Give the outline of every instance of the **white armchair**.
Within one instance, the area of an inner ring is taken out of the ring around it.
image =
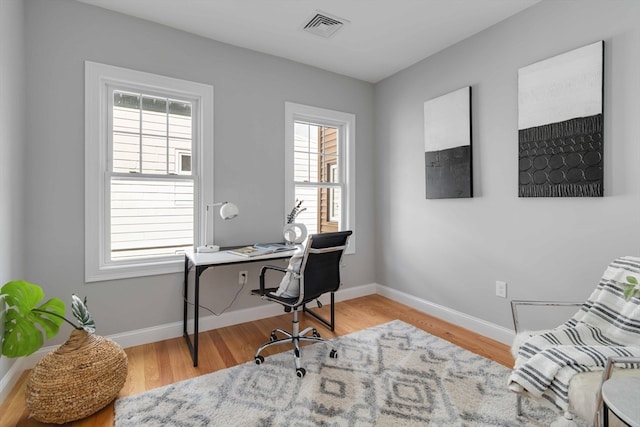
[[[624,298],[624,289],[622,283],[628,275],[640,276],[640,257],[623,257],[613,261],[606,270],[597,288],[585,303],[549,301],[512,301],[511,305],[516,335],[512,347],[512,353],[516,362],[509,380],[509,388],[517,394],[517,413],[522,414],[521,398],[525,397],[551,400],[563,412],[552,426],[575,426],[574,414],[588,424],[599,424],[600,386],[614,371],[614,376],[640,376],[640,341],[640,299],[634,297],[627,302]],[[526,331],[522,328],[519,313],[524,306],[546,309],[575,306],[578,310],[568,321],[553,329],[533,331]],[[617,361],[620,356],[628,357],[614,366],[628,369],[612,369],[613,362],[607,365],[608,360]],[[609,425],[617,425],[614,420]]]

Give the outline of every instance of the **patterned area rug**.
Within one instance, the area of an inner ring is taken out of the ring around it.
[[[144,426],[422,426],[548,426],[559,413],[549,403],[536,403],[524,398],[524,416],[518,417],[515,412],[516,396],[507,389],[508,368],[442,340],[403,322],[397,320],[335,339],[338,359],[328,358],[329,347],[322,343],[302,348],[302,365],[308,372],[301,380],[296,375],[291,351],[267,357],[261,366],[252,362],[116,400],[115,427]]]

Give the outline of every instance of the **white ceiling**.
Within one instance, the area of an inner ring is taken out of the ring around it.
[[[533,5],[542,0],[77,0],[82,2],[141,18],[233,45],[281,57],[366,81],[377,82],[433,54],[491,26]],[[318,10],[350,21],[332,37],[327,39],[304,32],[301,28]]]

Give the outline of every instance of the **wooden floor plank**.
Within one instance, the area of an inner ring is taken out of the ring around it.
[[[118,397],[123,397],[253,360],[256,349],[268,340],[271,330],[277,327],[291,331],[291,313],[200,333],[199,367],[194,367],[186,344],[182,337],[125,349],[129,366],[128,378]],[[336,303],[336,325],[334,333],[309,315],[300,314],[300,329],[310,326],[315,327],[325,339],[344,335],[397,319],[401,320],[434,335],[509,367],[514,363],[506,345],[441,320],[379,295],[370,295]],[[29,418],[25,407],[24,392],[28,372],[25,372],[0,407],[0,427],[28,427],[45,425]],[[99,427],[113,425],[115,404],[111,403],[106,408],[83,420],[67,424],[68,426]],[[264,356],[290,350],[285,345],[265,351]],[[324,317],[330,316],[326,305],[320,311]]]

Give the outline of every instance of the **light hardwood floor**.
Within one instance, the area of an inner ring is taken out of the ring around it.
[[[194,368],[184,338],[179,338],[128,348],[128,378],[118,397],[123,397],[253,360],[255,349],[268,339],[271,330],[279,326],[289,331],[291,326],[291,313],[200,333],[199,366]],[[398,319],[473,352],[496,361],[511,368],[513,361],[508,347],[496,341],[443,321],[378,295],[372,295],[336,303],[336,327],[333,333],[309,316],[300,315],[301,329],[313,324],[324,338],[344,335],[393,320]],[[0,426],[41,426],[45,424],[29,419],[25,408],[24,397],[25,382],[29,372],[25,372],[0,408]],[[92,416],[67,425],[91,427],[113,426],[114,408],[113,403]],[[290,351],[284,346],[264,353],[265,357],[279,351]],[[328,313],[328,306],[324,306],[321,313]],[[292,360],[292,378],[295,374]]]

